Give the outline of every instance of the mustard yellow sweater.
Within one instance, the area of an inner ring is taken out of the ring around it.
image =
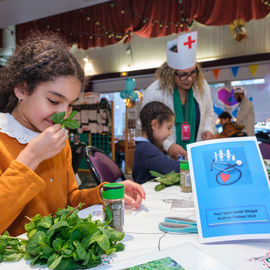
[[[85,207],[102,202],[99,192],[100,186],[90,189],[79,190],[76,181],[71,162],[72,157],[70,147],[68,141],[62,151],[55,156],[41,163],[35,171],[33,171],[23,164],[15,160],[19,153],[25,148],[27,144],[21,144],[14,138],[9,137],[8,134],[0,133],[0,234],[7,230],[12,235],[16,236],[25,232],[24,228],[24,224],[30,221],[25,218],[25,216],[31,217],[38,213],[42,216],[55,213],[60,208],[65,208],[67,205],[76,206],[81,202],[86,203]]]

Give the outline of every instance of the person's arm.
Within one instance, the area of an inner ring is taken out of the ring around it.
[[[66,142],[67,136],[65,132],[62,128],[61,125],[57,124],[50,127],[45,130],[39,135],[29,142],[27,146],[21,151],[16,159],[31,169],[35,170],[41,162],[50,158],[54,156],[62,151],[64,147]]]
[[[127,204],[132,207],[137,208],[139,208],[143,199],[145,199],[145,192],[141,185],[130,180],[125,180],[121,183],[123,183],[125,187],[125,194],[124,196],[125,204]]]
[[[63,143],[62,142],[66,140],[65,132],[62,130],[60,125],[54,125],[43,132],[32,140],[24,147],[19,146],[22,150],[16,150],[13,142],[8,139],[4,136],[0,144],[1,144],[0,159],[3,166],[0,165],[0,206],[2,210],[1,212],[0,227],[1,232],[7,229],[19,215],[25,206],[43,190],[47,187],[44,181],[34,170],[38,167],[41,162],[50,157],[55,155],[61,151],[63,147]],[[8,140],[6,144],[4,140]]]
[[[153,145],[149,145],[149,146],[143,153],[146,166],[149,170],[153,170],[163,174],[166,174],[172,171],[174,171],[179,172],[180,168],[180,162],[173,159],[161,152],[158,148]]]
[[[213,108],[213,103],[209,86],[207,82],[205,80],[203,85],[204,89],[204,109],[205,121],[203,126],[202,135],[202,139],[212,139],[215,131],[215,116]]]
[[[236,121],[241,124],[244,124],[246,127],[247,129],[246,123],[247,121],[246,120],[248,116],[250,107],[248,106],[245,105],[247,104],[240,104],[240,105],[237,115],[237,119]]]
[[[25,205],[44,189],[46,185],[44,181],[33,171],[23,164],[17,161],[18,160],[13,160],[5,171],[0,171],[0,207],[1,211],[0,226],[0,234],[2,234],[14,221],[21,212]],[[2,163],[4,160],[8,160],[8,158],[1,150],[1,155]]]
[[[169,156],[175,160],[177,160],[179,156],[184,157],[186,158],[187,156],[187,152],[182,146],[175,143],[174,143],[172,144],[171,144],[168,150],[168,154],[171,155]]]
[[[253,136],[255,135],[254,131],[255,119],[254,108],[252,102],[250,102],[250,108],[248,113],[249,119],[248,123],[249,127],[249,132],[250,134],[248,135]]]

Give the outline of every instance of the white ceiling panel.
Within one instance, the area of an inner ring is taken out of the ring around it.
[[[62,13],[77,9],[99,4],[110,0],[0,0],[0,28],[4,28],[8,26],[13,25],[19,24],[46,17],[51,16]]]

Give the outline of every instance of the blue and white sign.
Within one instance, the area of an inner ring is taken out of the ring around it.
[[[200,241],[202,243],[246,239],[270,238],[270,187],[268,177],[260,151],[255,137],[243,137],[237,138],[219,139],[199,142],[191,144],[187,146],[193,192],[197,218],[197,222]]]

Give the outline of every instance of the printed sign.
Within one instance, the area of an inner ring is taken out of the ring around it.
[[[201,243],[242,239],[266,238],[270,238],[270,190],[269,181],[261,154],[255,137],[244,137],[242,138],[235,138],[211,140],[190,144],[187,146],[195,208],[196,208],[197,222],[200,241]]]

